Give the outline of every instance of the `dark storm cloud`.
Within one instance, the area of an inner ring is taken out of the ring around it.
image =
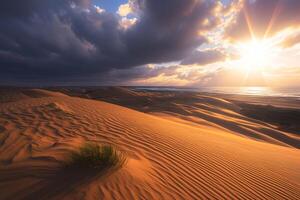
[[[226,55],[225,55],[221,52],[217,50],[208,50],[204,51],[197,51],[193,52],[190,56],[186,57],[181,63],[183,65],[194,65],[192,64],[204,65],[217,62],[220,61],[222,61],[226,59]]]
[[[249,39],[251,36],[248,26],[249,23],[256,37],[261,38],[265,36],[263,35],[269,36],[274,34],[283,29],[288,27],[299,26],[300,22],[300,17],[299,13],[300,7],[300,0],[245,0],[243,8],[238,14],[235,20],[227,29],[226,33],[227,37],[233,40],[245,39]],[[248,23],[247,21],[247,17],[248,15]]]
[[[173,66],[164,66],[152,68],[150,68],[147,66],[141,66],[130,68],[131,69],[113,70],[107,72],[105,76],[101,77],[101,81],[104,83],[108,84],[121,83],[125,84],[130,81],[141,80],[150,78],[158,76],[162,74],[166,76],[170,76],[175,75],[177,74],[176,70],[180,69],[180,66],[175,65]]]
[[[120,28],[119,17],[115,14],[106,12],[98,13],[89,0],[63,0],[59,1],[47,0],[31,0],[23,1],[11,0],[0,3],[0,77],[3,83],[6,79],[11,81],[15,79],[20,82],[37,81],[54,82],[58,80],[80,80],[84,77],[104,74],[112,69],[125,69],[144,64],[173,61],[181,59],[205,41],[205,37],[199,36],[199,31],[209,30],[217,23],[217,19],[214,15],[214,10],[218,5],[215,1],[181,0],[134,0],[134,5],[139,17],[138,22],[127,30]],[[201,23],[206,19],[210,21],[209,25]]]

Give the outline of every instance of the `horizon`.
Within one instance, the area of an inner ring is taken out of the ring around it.
[[[38,89],[54,90],[62,91],[65,89],[69,90],[78,89],[82,89],[88,91],[100,91],[105,88],[115,89],[120,88],[124,88],[139,92],[139,91],[148,92],[170,92],[175,93],[179,92],[198,93],[196,94],[203,93],[210,95],[215,94],[232,95],[253,96],[275,97],[292,98],[299,99],[300,95],[300,87],[277,87],[245,86],[241,87],[233,86],[235,87],[217,86],[206,86],[198,87],[176,86],[152,86],[142,85],[138,86],[122,85],[82,85],[84,86],[77,85],[73,85],[39,86],[4,86],[0,85],[0,89],[2,89],[5,91],[9,89],[13,90],[17,90],[28,89],[26,90],[34,89]]]

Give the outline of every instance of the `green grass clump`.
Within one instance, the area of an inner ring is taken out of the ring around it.
[[[67,164],[67,167],[83,168],[98,169],[117,168],[121,167],[125,164],[126,160],[126,159],[125,155],[121,152],[117,151],[113,146],[109,145],[100,145],[93,143],[86,143],[81,147],[80,146],[79,150],[71,153],[69,161]]]

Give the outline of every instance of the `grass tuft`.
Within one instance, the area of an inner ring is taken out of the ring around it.
[[[70,156],[69,162],[67,163],[67,167],[78,168],[102,169],[114,168],[118,168],[123,166],[127,160],[125,156],[122,152],[117,151],[114,146],[108,145],[100,145],[93,143],[86,143],[81,147],[80,146],[79,150],[71,153]]]

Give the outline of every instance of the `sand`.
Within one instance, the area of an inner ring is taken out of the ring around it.
[[[150,108],[143,104],[143,112],[101,101],[68,96],[60,93],[41,90],[21,90],[10,94],[0,105],[0,199],[300,199],[300,154],[297,135],[277,130],[273,125],[246,117],[239,113],[239,106],[221,98],[204,96],[197,103],[201,105],[202,109],[197,108],[198,116],[193,115],[196,111],[184,105],[176,104],[166,111],[163,106]],[[67,156],[72,150],[77,149],[84,141],[112,144],[127,155],[128,161],[121,169],[92,175],[89,171],[67,171],[61,167]],[[235,127],[236,132],[224,127],[224,123],[233,126],[238,124],[244,128],[261,135],[270,138],[257,139],[245,136]],[[271,130],[288,138],[275,139]],[[155,98],[146,95],[147,101],[155,103]],[[173,108],[182,109],[181,113],[171,112]],[[259,130],[267,127],[269,128],[263,135]],[[133,94],[138,96],[142,94]]]
[[[78,96],[84,98],[101,100],[123,106],[178,122],[199,125],[207,125],[217,127],[223,129],[228,133],[257,140],[279,145],[300,148],[300,111],[297,98],[267,97],[258,96],[228,95],[187,92],[161,92],[135,91],[131,88],[121,87],[101,87],[79,88],[59,88],[59,90],[69,95]]]

